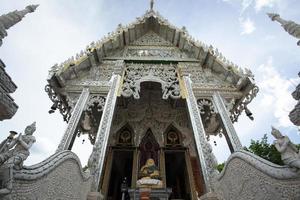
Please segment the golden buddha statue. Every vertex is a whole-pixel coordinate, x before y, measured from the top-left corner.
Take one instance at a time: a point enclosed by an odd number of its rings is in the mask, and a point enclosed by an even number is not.
[[[155,161],[154,160],[150,158],[149,160],[148,158],[145,165],[141,167],[139,174],[139,178],[140,178],[137,182],[137,186],[140,187],[154,187],[158,188],[162,187],[162,183],[158,167],[155,165]]]

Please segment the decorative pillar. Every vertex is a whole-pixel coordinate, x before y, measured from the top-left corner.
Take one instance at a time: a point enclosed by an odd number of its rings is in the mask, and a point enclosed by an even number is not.
[[[138,178],[137,174],[138,176],[138,164],[139,152],[137,148],[135,148],[133,152],[133,162],[132,175],[131,188],[135,188],[136,187],[136,183]]]
[[[231,120],[227,109],[226,108],[224,101],[219,92],[214,92],[213,97],[213,101],[216,108],[219,113],[223,123],[224,128],[226,132],[228,139],[229,146],[232,153],[235,151],[241,150],[242,149],[242,145],[238,137]]]
[[[206,142],[206,136],[204,127],[200,116],[200,112],[198,108],[197,102],[192,89],[191,82],[190,78],[188,76],[184,76],[183,79],[186,89],[186,97],[189,114],[192,125],[195,141],[201,167],[204,180],[206,188],[206,192],[212,192],[213,190],[212,180],[216,172],[215,165],[212,158],[213,156],[211,150],[210,144]]]
[[[83,88],[82,92],[74,108],[66,130],[60,143],[56,152],[62,151],[65,150],[71,150],[72,146],[72,138],[73,140],[75,133],[76,135],[76,130],[83,111],[87,102],[88,101],[90,92],[89,93],[89,88]]]
[[[165,162],[165,153],[163,149],[164,148],[160,148],[159,153],[160,162],[159,164],[160,174],[162,178],[163,186],[165,189],[166,187],[166,177]]]
[[[119,87],[121,78],[121,76],[115,73],[112,77],[112,84],[109,92],[107,96],[104,108],[99,127],[97,132],[97,136],[95,144],[93,148],[93,151],[89,159],[89,165],[91,172],[93,176],[93,180],[91,188],[91,192],[98,192],[101,175],[103,167],[106,150],[111,126],[117,97]]]

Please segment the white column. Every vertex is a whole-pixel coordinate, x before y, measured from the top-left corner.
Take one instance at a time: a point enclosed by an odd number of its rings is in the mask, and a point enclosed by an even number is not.
[[[98,191],[101,175],[103,168],[104,160],[111,126],[115,107],[116,103],[117,96],[120,83],[121,77],[120,75],[113,75],[112,78],[112,84],[109,92],[107,96],[100,123],[97,134],[97,136],[95,144],[93,148],[93,151],[90,157],[89,161],[89,165],[91,172],[93,176],[93,180],[92,184],[91,189],[92,192],[96,192]]]
[[[242,149],[242,145],[238,137],[231,120],[230,117],[228,110],[227,110],[223,99],[219,92],[214,92],[213,97],[214,104],[217,110],[221,117],[228,139],[229,146],[232,152],[237,151]]]
[[[82,92],[75,106],[68,124],[67,128],[59,145],[56,152],[71,149],[71,143],[74,136],[77,127],[81,116],[87,102],[88,101],[90,92],[89,93],[89,88],[83,88]]]
[[[213,189],[212,182],[212,178],[214,174],[215,170],[211,165],[211,153],[207,147],[208,144],[207,144],[205,131],[197,104],[197,102],[192,89],[190,77],[184,76],[183,78],[186,88],[187,93],[187,97],[186,97],[189,114],[192,125],[195,141],[200,163],[205,184],[207,192],[211,192]]]

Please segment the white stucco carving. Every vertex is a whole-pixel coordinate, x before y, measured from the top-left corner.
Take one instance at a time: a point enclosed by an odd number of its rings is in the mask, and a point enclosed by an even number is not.
[[[225,166],[222,172],[215,181],[216,192],[226,200],[262,200],[264,199],[281,200],[300,199],[300,193],[299,189],[300,185],[300,175],[286,166],[281,166],[274,164],[246,151],[239,151],[232,154],[227,161]]]

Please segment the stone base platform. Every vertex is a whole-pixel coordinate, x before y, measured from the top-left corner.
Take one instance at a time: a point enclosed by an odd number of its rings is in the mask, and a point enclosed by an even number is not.
[[[87,200],[104,200],[104,196],[99,192],[90,192],[87,197]]]
[[[200,199],[201,200],[223,200],[220,196],[215,193],[211,192],[210,192],[208,193],[207,193],[201,196]]]
[[[172,192],[172,189],[170,188],[140,188],[136,189],[129,189],[128,191],[131,200],[139,200],[141,199],[146,200],[168,200],[169,197]]]

